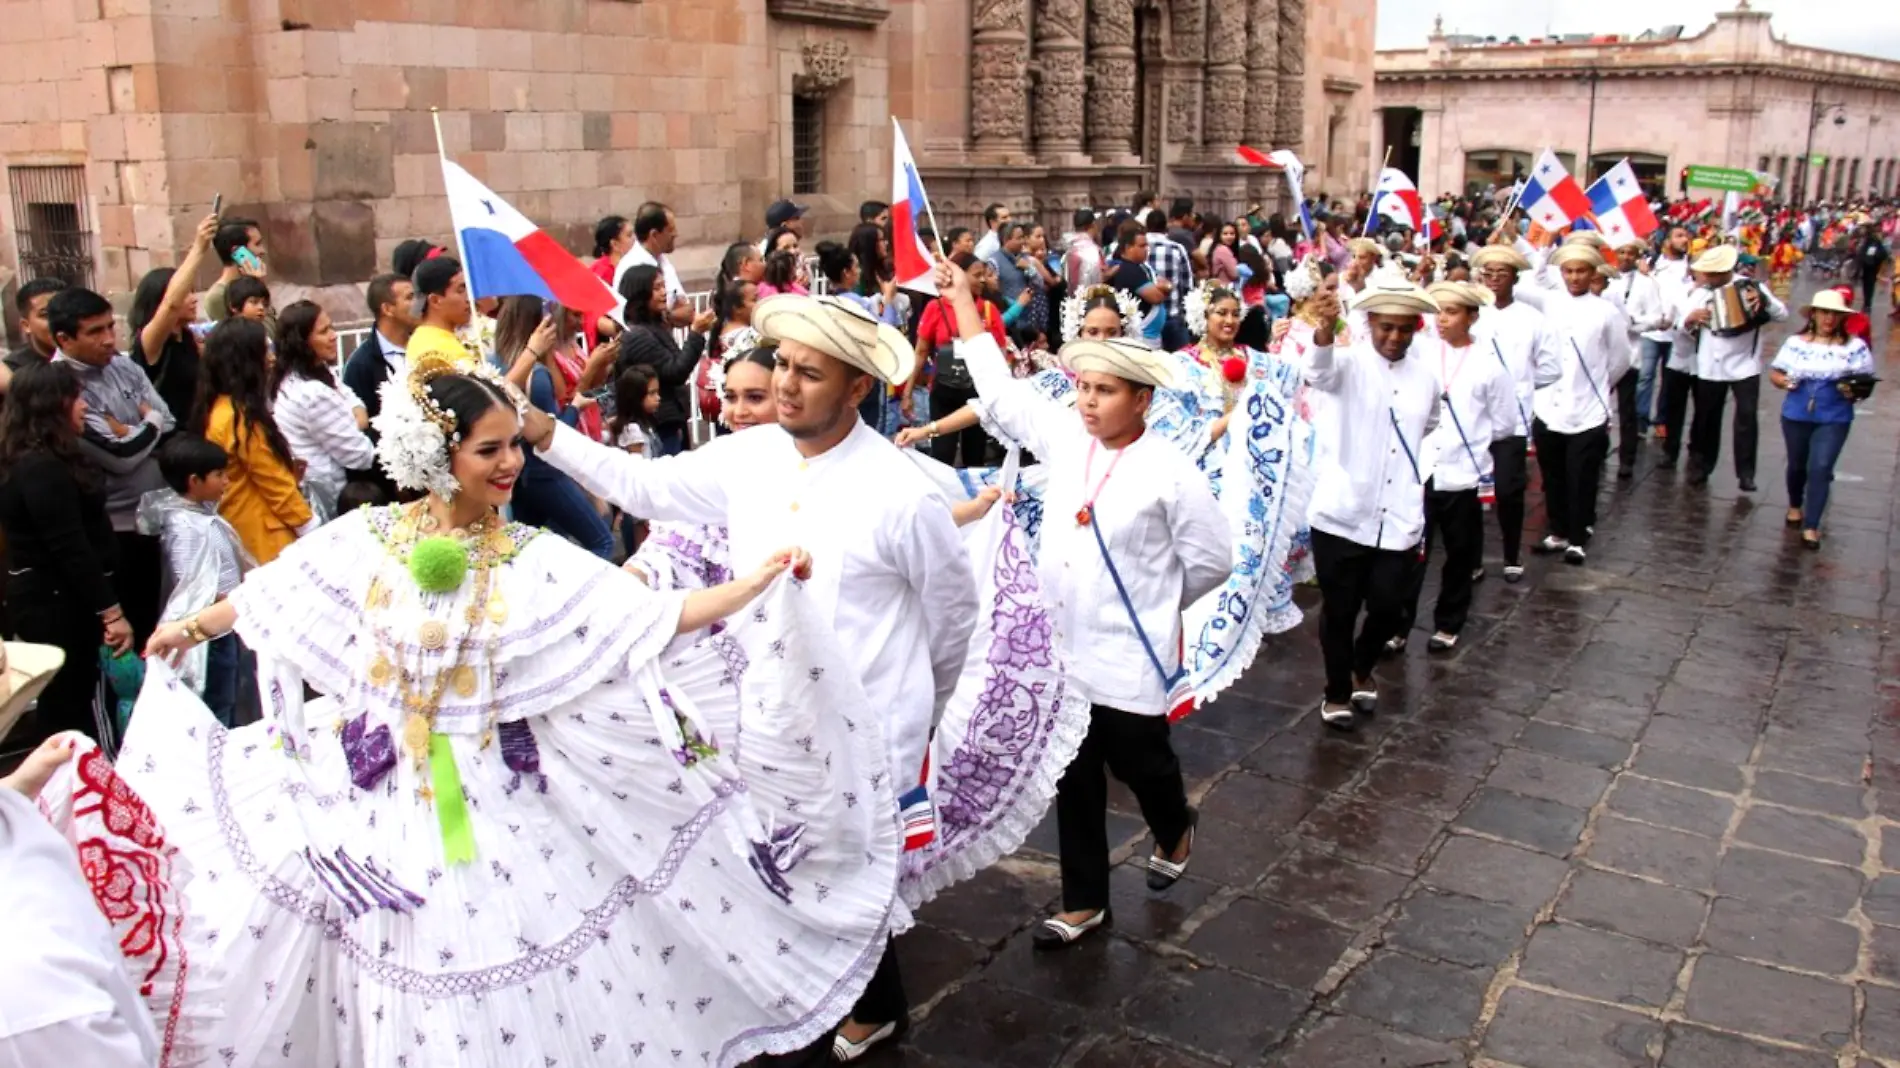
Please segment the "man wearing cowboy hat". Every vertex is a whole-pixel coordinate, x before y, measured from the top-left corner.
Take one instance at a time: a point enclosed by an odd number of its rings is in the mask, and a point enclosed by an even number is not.
[[[1582,566],[1596,520],[1596,501],[1602,467],[1609,450],[1608,426],[1613,385],[1628,369],[1631,362],[1629,336],[1624,318],[1611,302],[1591,291],[1604,260],[1590,242],[1567,242],[1550,257],[1563,280],[1564,292],[1548,296],[1544,307],[1549,326],[1558,343],[1560,373],[1557,381],[1536,390],[1533,432],[1545,492],[1548,533],[1535,549],[1543,553],[1563,553],[1566,563]]]
[[[1521,549],[1528,475],[1528,445],[1535,388],[1555,382],[1562,368],[1556,338],[1548,329],[1543,313],[1518,297],[1520,290],[1536,287],[1518,285],[1521,272],[1530,270],[1530,263],[1518,250],[1508,245],[1492,243],[1471,257],[1477,280],[1493,293],[1494,305],[1481,315],[1474,331],[1480,345],[1510,374],[1515,386],[1515,417],[1510,434],[1493,444],[1497,500],[1496,511],[1503,545],[1504,577],[1512,585],[1522,580]]]
[[[798,544],[813,556],[808,588],[827,609],[836,636],[858,670],[873,707],[887,710],[886,732],[894,781],[917,782],[932,727],[960,677],[978,606],[975,580],[947,503],[925,474],[857,416],[857,407],[870,389],[910,380],[914,351],[902,334],[854,304],[830,297],[783,294],[759,302],[751,323],[761,337],[778,343],[773,385],[779,423],[724,436],[696,450],[658,460],[641,459],[591,440],[529,407],[522,434],[551,464],[629,513],[645,518],[727,526],[733,560],[762,560],[786,544]],[[908,1006],[894,953],[887,949],[874,977],[836,1037],[857,1055],[899,1032],[907,1023]],[[835,1040],[828,1038],[810,1054],[828,1056]]]
[[[1160,435],[1146,435],[1146,414],[1155,389],[1173,385],[1176,363],[1169,355],[1132,340],[1071,340],[1056,360],[1076,377],[1075,409],[1049,402],[1014,376],[983,325],[963,271],[940,261],[936,282],[957,316],[962,354],[990,418],[1043,460],[1047,475],[1038,569],[1058,648],[1071,672],[1069,681],[1091,701],[1089,732],[1059,783],[1056,802],[1063,892],[1062,912],[1044,920],[1031,939],[1038,949],[1062,949],[1107,923],[1111,883],[1106,770],[1112,770],[1134,793],[1155,837],[1147,882],[1153,890],[1166,890],[1183,875],[1191,855],[1194,814],[1188,805],[1180,766],[1169,741],[1169,720],[1187,691],[1180,652],[1185,607],[1224,584],[1233,564],[1232,533],[1203,473]]]
[[[1440,389],[1437,369],[1418,341],[1424,316],[1438,313],[1437,302],[1400,274],[1386,273],[1369,277],[1353,308],[1366,314],[1367,328],[1345,351],[1334,351],[1337,298],[1323,290],[1314,296],[1318,325],[1304,375],[1310,387],[1329,396],[1329,418],[1319,431],[1328,438],[1319,452],[1325,458],[1309,511],[1315,568],[1323,599],[1320,634],[1327,683],[1320,709],[1323,724],[1339,730],[1353,730],[1356,710],[1373,711],[1378,695],[1371,673],[1388,641],[1398,634],[1415,549],[1423,536],[1425,470],[1422,446],[1438,421]]]
[[[1688,484],[1705,486],[1719,456],[1723,413],[1730,393],[1736,398],[1734,429],[1735,470],[1741,492],[1754,492],[1758,439],[1761,332],[1758,327],[1725,338],[1712,331],[1714,292],[1732,281],[1740,254],[1734,245],[1720,245],[1706,251],[1690,265],[1698,284],[1679,310],[1678,325],[1694,333],[1695,412],[1689,432]],[[1767,288],[1747,283],[1741,299],[1765,310],[1770,321],[1786,321],[1790,312]]]
[[[160,1048],[154,1023],[129,974],[117,937],[96,904],[73,847],[43,815],[34,800],[56,771],[75,756],[74,735],[61,734],[47,740],[26,757],[18,769],[0,781],[0,905],[9,922],[8,935],[0,944],[0,1063],[11,1065],[71,1065],[89,1068],[139,1068],[157,1063]],[[64,662],[57,647],[9,642],[0,647],[0,740],[4,738]]]
[[[1644,335],[1669,323],[1673,313],[1664,305],[1656,280],[1642,270],[1642,258],[1648,250],[1647,243],[1630,239],[1616,249],[1617,269],[1604,292],[1623,314],[1633,350],[1639,346]],[[1616,383],[1618,414],[1618,480],[1628,480],[1633,477],[1636,451],[1647,413],[1639,411],[1639,367],[1633,365]]]

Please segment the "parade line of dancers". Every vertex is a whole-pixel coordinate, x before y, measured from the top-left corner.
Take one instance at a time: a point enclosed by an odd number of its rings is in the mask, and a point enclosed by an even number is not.
[[[1033,932],[1037,949],[1061,950],[1111,923],[1107,774],[1129,785],[1153,834],[1146,883],[1165,893],[1193,863],[1196,831],[1169,725],[1238,679],[1268,637],[1300,622],[1292,587],[1318,578],[1325,725],[1347,730],[1379,703],[1375,663],[1411,629],[1433,539],[1446,551],[1429,648],[1456,649],[1482,565],[1486,505],[1495,506],[1507,580],[1516,582],[1532,441],[1550,516],[1540,549],[1585,564],[1618,383],[1631,365],[1632,319],[1602,289],[1603,249],[1577,238],[1550,252],[1492,245],[1473,260],[1478,281],[1420,285],[1363,257],[1344,273],[1310,262],[1287,279],[1295,311],[1268,353],[1239,344],[1240,294],[1206,286],[1186,303],[1198,344],[1175,355],[1142,344],[1133,301],[1101,287],[1071,297],[1065,342],[1046,366],[1011,359],[988,331],[965,273],[943,262],[936,276],[977,400],[924,437],[983,426],[1009,447],[1002,469],[958,472],[883,438],[857,415],[868,394],[912,379],[916,352],[899,333],[846,300],[790,294],[760,301],[752,322],[761,342],[725,363],[728,433],[689,453],[653,461],[602,445],[532,407],[492,367],[425,353],[381,390],[379,463],[413,502],[352,512],[297,540],[202,612],[161,626],[149,644],[149,674],[116,761],[74,734],[50,739],[0,791],[13,930],[8,1014],[41,1022],[7,1039],[17,1063],[115,1065],[800,1065],[851,1061],[903,1035],[911,1009],[892,946],[924,902],[1015,850],[1055,805],[1063,901]],[[504,515],[528,450],[653,529],[625,570]],[[264,721],[227,730],[168,665],[233,632],[254,652]],[[57,649],[8,644],[3,732],[58,665]],[[1698,295],[1721,287],[1733,265],[1717,249],[1692,264]],[[9,418],[36,389],[66,390],[59,367],[17,378]],[[1677,324],[1727,353],[1696,296]],[[1802,358],[1829,366],[1824,338]]]

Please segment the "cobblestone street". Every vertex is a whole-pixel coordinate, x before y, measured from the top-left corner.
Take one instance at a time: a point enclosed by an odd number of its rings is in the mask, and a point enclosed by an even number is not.
[[[1779,394],[1763,385],[1759,494],[1737,492],[1729,438],[1708,489],[1689,489],[1679,471],[1655,470],[1648,442],[1634,484],[1605,477],[1605,511],[1586,569],[1531,557],[1524,585],[1499,580],[1495,525],[1486,517],[1491,577],[1479,587],[1478,614],[1456,656],[1433,658],[1416,632],[1409,653],[1383,668],[1381,714],[1352,737],[1324,733],[1313,711],[1322,682],[1313,619],[1272,644],[1235,690],[1176,729],[1175,740],[1202,817],[1190,876],[1165,896],[1150,896],[1134,863],[1118,868],[1114,934],[1061,954],[1032,954],[1028,929],[1057,899],[1053,816],[1025,852],[934,903],[899,944],[918,1022],[905,1046],[869,1059],[869,1065],[1116,1068],[1513,1066],[1517,1068],[1862,1068],[1900,1065],[1900,869],[1900,678],[1900,592],[1890,587],[1900,383],[1888,383],[1864,411],[1846,447],[1820,553],[1807,553],[1785,523]],[[1149,846],[1129,794],[1118,791],[1111,821],[1125,856],[1140,860]],[[1876,334],[1885,376],[1900,380],[1883,313]]]

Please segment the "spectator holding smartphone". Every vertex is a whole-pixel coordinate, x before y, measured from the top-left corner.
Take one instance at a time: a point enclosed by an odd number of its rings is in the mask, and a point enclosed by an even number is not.
[[[267,273],[263,260],[264,245],[261,231],[256,221],[235,217],[221,221],[210,243],[223,266],[219,278],[207,292],[201,305],[206,318],[213,322],[221,322],[234,311],[227,307],[226,290],[231,283],[241,277],[249,277],[264,281]]]

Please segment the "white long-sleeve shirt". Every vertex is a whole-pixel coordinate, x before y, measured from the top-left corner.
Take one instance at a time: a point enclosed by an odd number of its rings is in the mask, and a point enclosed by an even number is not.
[[[814,558],[807,586],[828,617],[874,708],[887,710],[886,730],[892,770],[900,784],[915,783],[933,724],[959,679],[978,609],[975,579],[947,503],[936,487],[888,441],[860,422],[841,443],[817,457],[804,458],[787,432],[776,426],[755,427],[676,456],[650,460],[593,441],[565,425],[559,426],[543,457],[594,493],[643,518],[727,526],[734,568],[749,571],[783,548],[802,547]]]
[[[272,413],[294,457],[306,463],[305,482],[331,495],[330,505],[346,480],[346,470],[368,470],[376,466],[375,448],[365,433],[357,427],[353,411],[359,401],[343,384],[329,385],[297,374],[285,378],[273,402]]]
[[[1428,347],[1427,361],[1437,364],[1441,391],[1441,413],[1436,428],[1426,436],[1422,464],[1437,491],[1456,491],[1476,488],[1482,478],[1492,473],[1491,442],[1512,436],[1517,420],[1514,383],[1508,371],[1483,344],[1474,342],[1458,349],[1439,339]]]
[[[1525,437],[1529,436],[1536,388],[1554,382],[1561,373],[1561,353],[1541,311],[1522,299],[1514,299],[1509,306],[1483,309],[1472,331],[1474,339],[1488,352],[1492,360],[1507,369],[1514,385],[1514,418],[1511,436]],[[1527,286],[1519,285],[1513,294],[1520,297]]]
[[[0,1068],[44,1068],[55,1065],[89,1068],[139,1068],[157,1063],[160,1043],[152,1020],[130,977],[119,944],[81,873],[74,847],[58,834],[32,801],[10,788],[0,786],[0,895],[8,921],[8,937],[0,942]]]
[[[1695,376],[1701,379],[1715,381],[1736,381],[1760,375],[1762,331],[1757,329],[1729,337],[1720,337],[1706,327],[1692,332]],[[1696,310],[1711,307],[1714,292],[1706,287],[1697,287],[1685,300],[1677,317],[1677,325],[1685,327],[1688,316]],[[1789,315],[1787,307],[1764,285],[1757,289],[1773,322],[1785,321]]]
[[[1609,300],[1591,293],[1573,297],[1566,291],[1546,295],[1545,310],[1547,325],[1558,347],[1560,374],[1554,382],[1538,387],[1534,404],[1536,419],[1557,433],[1576,434],[1607,424],[1611,416],[1615,383],[1631,365],[1630,339],[1623,316]]]
[[[1424,522],[1423,483],[1430,473],[1422,465],[1423,440],[1437,427],[1440,410],[1438,373],[1421,338],[1416,338],[1404,358],[1388,362],[1364,339],[1343,350],[1316,345],[1307,350],[1303,377],[1313,389],[1328,396],[1328,419],[1316,428],[1327,443],[1319,452],[1324,459],[1308,516],[1313,528],[1374,548],[1392,550],[1412,549],[1421,540]]]
[[[1654,278],[1637,270],[1625,272],[1609,282],[1606,293],[1627,318],[1630,337],[1634,341],[1662,327],[1673,323],[1673,310],[1664,304],[1659,286]]]
[[[1646,332],[1642,337],[1654,341],[1675,343],[1678,339],[1675,324],[1678,306],[1694,286],[1687,255],[1676,260],[1665,256],[1658,258],[1652,267],[1650,277],[1657,287],[1659,301],[1666,317],[1663,323]]]
[[[1038,569],[1049,606],[1056,644],[1072,671],[1071,682],[1093,702],[1141,715],[1166,715],[1169,692],[1130,620],[1129,603],[1161,666],[1171,674],[1179,669],[1184,607],[1222,585],[1233,568],[1232,533],[1207,481],[1196,465],[1158,433],[1145,433],[1121,451],[1107,449],[1088,434],[1074,408],[1048,399],[1025,380],[1014,379],[992,337],[956,342],[991,421],[1040,457],[1047,474]],[[1074,518],[1093,499],[1091,525],[1098,528],[1129,597],[1124,604],[1092,529]]]

